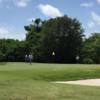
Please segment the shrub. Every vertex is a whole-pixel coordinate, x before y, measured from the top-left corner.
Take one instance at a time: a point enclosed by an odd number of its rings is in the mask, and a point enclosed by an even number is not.
[[[90,58],[84,58],[82,62],[82,63],[87,64],[93,64],[94,63],[92,59]]]

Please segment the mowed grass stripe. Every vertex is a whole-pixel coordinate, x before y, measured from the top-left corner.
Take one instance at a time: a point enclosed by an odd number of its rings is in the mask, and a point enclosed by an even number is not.
[[[52,81],[59,81],[64,80],[62,81],[66,80],[64,81],[71,80],[86,79],[99,78],[100,76],[100,66],[98,65],[75,65],[71,64],[73,65],[61,64],[39,64],[35,63],[31,65],[30,64],[20,63],[9,63],[1,66],[0,64],[0,79],[10,79],[8,78],[17,79],[26,79],[35,80]]]

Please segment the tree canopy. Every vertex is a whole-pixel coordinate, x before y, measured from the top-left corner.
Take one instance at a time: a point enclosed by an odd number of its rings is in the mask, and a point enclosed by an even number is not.
[[[23,41],[16,40],[12,39],[0,39],[0,61],[24,61],[24,58],[26,54],[33,54],[34,58],[34,61],[41,62],[46,62],[65,63],[76,63],[77,59],[76,60],[77,56],[79,59],[78,59],[80,63],[100,63],[100,33],[95,33],[91,34],[91,36],[83,41],[84,34],[83,34],[84,32],[80,22],[75,18],[71,18],[67,16],[62,16],[64,17],[59,17],[51,19],[45,20],[41,20],[39,17],[30,24],[25,26],[24,27],[26,31],[26,39]]]
[[[62,62],[71,63],[75,63],[75,57],[78,55],[80,55],[80,52],[82,44],[83,30],[81,26],[81,24],[78,20],[73,18],[73,19],[67,16],[62,16],[64,17],[53,18],[55,19],[50,19],[46,21],[41,21],[40,19],[36,19],[33,24],[28,25],[30,26],[25,26],[25,28],[27,32],[26,41],[27,41],[29,46],[31,47],[31,51],[37,55],[36,52],[38,52],[40,54],[39,57],[47,61],[50,61],[55,60],[55,62]],[[56,53],[55,54],[55,57],[52,57],[52,52]],[[38,50],[40,51],[37,51]]]
[[[75,63],[75,57],[78,55],[80,55],[80,52],[82,44],[83,30],[79,21],[76,19],[69,18],[68,16],[63,16],[65,17],[60,17],[46,21],[42,28],[41,35],[42,33],[42,48],[44,56],[46,56],[46,59],[52,59],[52,52],[55,52],[55,61],[58,62]]]
[[[91,59],[92,61],[92,63],[100,63],[100,33],[93,33],[92,36],[91,36],[87,39],[85,40],[84,45],[82,51],[83,60],[86,59]]]

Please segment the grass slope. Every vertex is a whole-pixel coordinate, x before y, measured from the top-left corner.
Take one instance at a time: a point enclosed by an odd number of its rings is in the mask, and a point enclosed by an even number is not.
[[[96,78],[100,78],[100,65],[75,65],[57,64],[39,64],[35,63],[31,65],[24,63],[1,63],[0,66],[0,100],[95,100],[93,99],[98,100],[100,99],[100,87],[90,87],[86,86],[68,85],[56,84],[50,83],[51,81],[64,80],[75,80],[79,79]]]

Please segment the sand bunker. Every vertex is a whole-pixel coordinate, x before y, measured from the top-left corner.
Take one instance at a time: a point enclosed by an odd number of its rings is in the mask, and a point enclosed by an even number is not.
[[[72,84],[81,85],[94,86],[100,86],[100,79],[86,79],[88,80],[83,80],[71,81],[58,81],[53,83],[59,83],[68,84]]]

